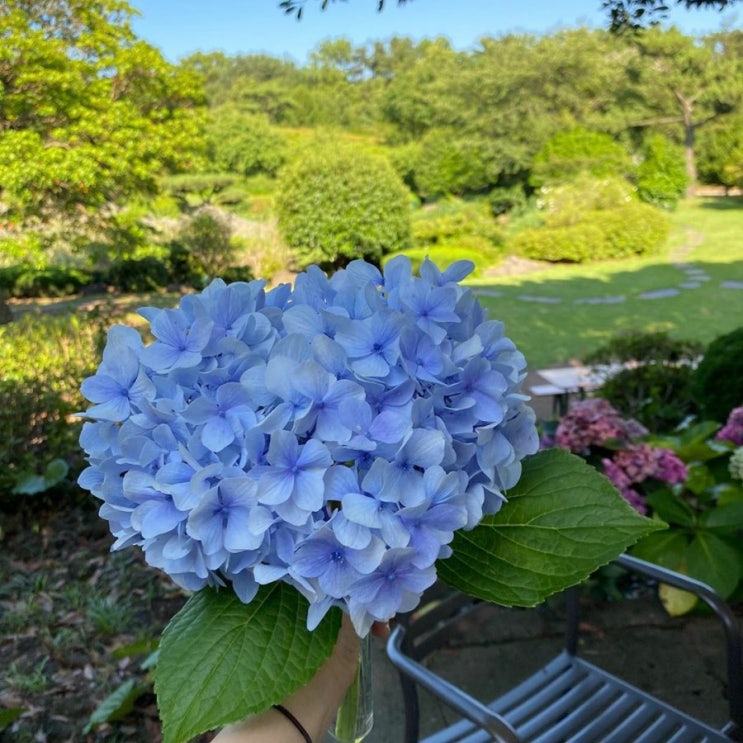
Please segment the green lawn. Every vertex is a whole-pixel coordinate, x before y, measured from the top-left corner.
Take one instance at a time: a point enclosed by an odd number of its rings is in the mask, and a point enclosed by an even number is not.
[[[743,198],[716,197],[685,202],[672,215],[673,228],[665,252],[659,256],[583,266],[560,266],[520,276],[473,280],[472,285],[494,296],[480,295],[492,318],[504,321],[507,333],[524,353],[531,368],[567,363],[593,350],[618,332],[631,329],[663,330],[675,337],[708,343],[716,337],[743,325],[743,288],[723,288],[724,281],[743,282]],[[697,288],[681,288],[680,284],[693,279],[675,264],[679,261],[690,262],[710,278]],[[640,298],[643,293],[676,288],[679,294],[649,299]],[[586,303],[588,298],[624,298],[613,303]]]

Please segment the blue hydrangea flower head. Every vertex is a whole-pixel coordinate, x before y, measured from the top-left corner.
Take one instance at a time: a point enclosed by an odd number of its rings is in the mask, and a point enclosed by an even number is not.
[[[281,580],[295,587],[310,603],[308,626],[312,629],[333,605],[347,610],[361,635],[375,622],[412,608],[436,576],[436,561],[447,558],[455,531],[475,527],[484,514],[497,512],[520,475],[523,458],[539,449],[534,415],[521,388],[526,362],[498,321],[489,319],[471,289],[462,284],[473,264],[462,260],[442,270],[427,259],[416,276],[407,257],[391,258],[383,271],[359,259],[329,277],[316,267],[267,292],[262,281],[226,283],[218,278],[200,293],[184,296],[174,309],[142,308],[154,340],[145,345],[138,331],[121,325],[111,328],[99,369],[81,385],[90,404],[79,441],[89,461],[78,482],[101,501],[99,514],[109,522],[115,549],[139,545],[148,563],[167,572],[180,586],[193,591],[208,586],[232,589],[247,604],[261,585]]]

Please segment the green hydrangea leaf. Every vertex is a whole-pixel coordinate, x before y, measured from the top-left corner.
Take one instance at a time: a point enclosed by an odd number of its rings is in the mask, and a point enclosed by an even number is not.
[[[667,528],[665,524],[641,516],[622,498],[609,480],[580,458],[560,449],[552,449],[524,459],[522,475],[517,486],[508,492],[508,501],[497,514],[487,517],[474,530],[457,532],[452,543],[453,556],[437,563],[439,576],[452,586],[472,596],[507,606],[533,606],[552,594],[582,581],[598,567],[611,561],[642,536],[659,529]]]
[[[340,626],[340,612],[332,610],[312,633],[306,629],[308,602],[293,588],[281,582],[261,588],[253,601],[246,606],[230,591],[202,590],[194,594],[167,626],[161,639],[159,659],[155,671],[155,684],[165,743],[184,743],[197,735],[263,710],[280,701],[308,681],[330,655]]]
[[[700,531],[689,544],[686,553],[686,561],[689,575],[708,584],[724,598],[730,597],[741,579],[741,564],[739,552],[730,544],[711,533]]]

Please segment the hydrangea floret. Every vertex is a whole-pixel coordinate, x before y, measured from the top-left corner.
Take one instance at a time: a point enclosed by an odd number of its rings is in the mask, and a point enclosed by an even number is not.
[[[740,481],[743,481],[743,446],[740,446],[732,453],[728,464],[731,477]]]
[[[78,482],[103,502],[99,510],[115,537],[114,550],[138,544],[149,564],[164,570],[181,586],[194,592],[206,586],[230,586],[243,603],[250,603],[261,585],[283,580],[309,600],[308,627],[313,629],[333,605],[348,611],[360,636],[374,623],[411,609],[436,578],[435,561],[448,555],[455,530],[470,529],[501,508],[505,492],[519,480],[522,459],[539,448],[534,416],[521,389],[526,362],[498,321],[489,320],[471,290],[458,284],[472,269],[471,262],[458,262],[442,272],[428,260],[414,277],[407,257],[391,259],[383,272],[363,261],[355,261],[329,278],[315,267],[298,276],[293,287],[284,284],[266,292],[263,281],[227,284],[218,278],[199,294],[183,296],[177,309],[142,308],[154,340],[146,346],[137,330],[112,326],[98,371],[81,386],[90,403],[80,438],[89,463]]]
[[[743,406],[732,409],[729,415],[725,425],[717,432],[716,439],[731,442],[736,446],[743,446]]]
[[[642,515],[648,512],[640,485],[652,480],[673,484],[683,483],[688,478],[688,469],[681,459],[670,449],[654,446],[639,440],[649,432],[636,420],[624,417],[604,398],[590,398],[575,403],[572,408],[559,422],[555,436],[556,444],[590,460],[595,459],[603,472],[616,487],[625,499]]]

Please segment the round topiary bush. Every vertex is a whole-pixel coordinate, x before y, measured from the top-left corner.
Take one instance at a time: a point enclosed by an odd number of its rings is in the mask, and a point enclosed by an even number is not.
[[[570,181],[583,173],[597,178],[622,177],[629,175],[633,169],[632,159],[626,148],[606,133],[593,131],[580,126],[570,130],[558,132],[549,139],[535,156],[532,168],[531,183],[535,186]]]
[[[733,408],[743,405],[743,326],[727,334],[718,337],[711,342],[693,376],[691,392],[704,418],[723,423]]]
[[[683,149],[662,135],[654,135],[649,137],[645,144],[643,161],[637,169],[637,186],[639,198],[648,203],[668,209],[673,209],[684,194],[689,183],[685,165]]]
[[[295,251],[302,268],[314,263],[327,268],[339,267],[356,258],[362,258],[378,264],[384,254],[407,247],[410,242],[410,193],[387,161],[351,146],[334,143],[322,143],[307,151],[283,172],[279,180],[276,203],[280,230],[284,239]]]

